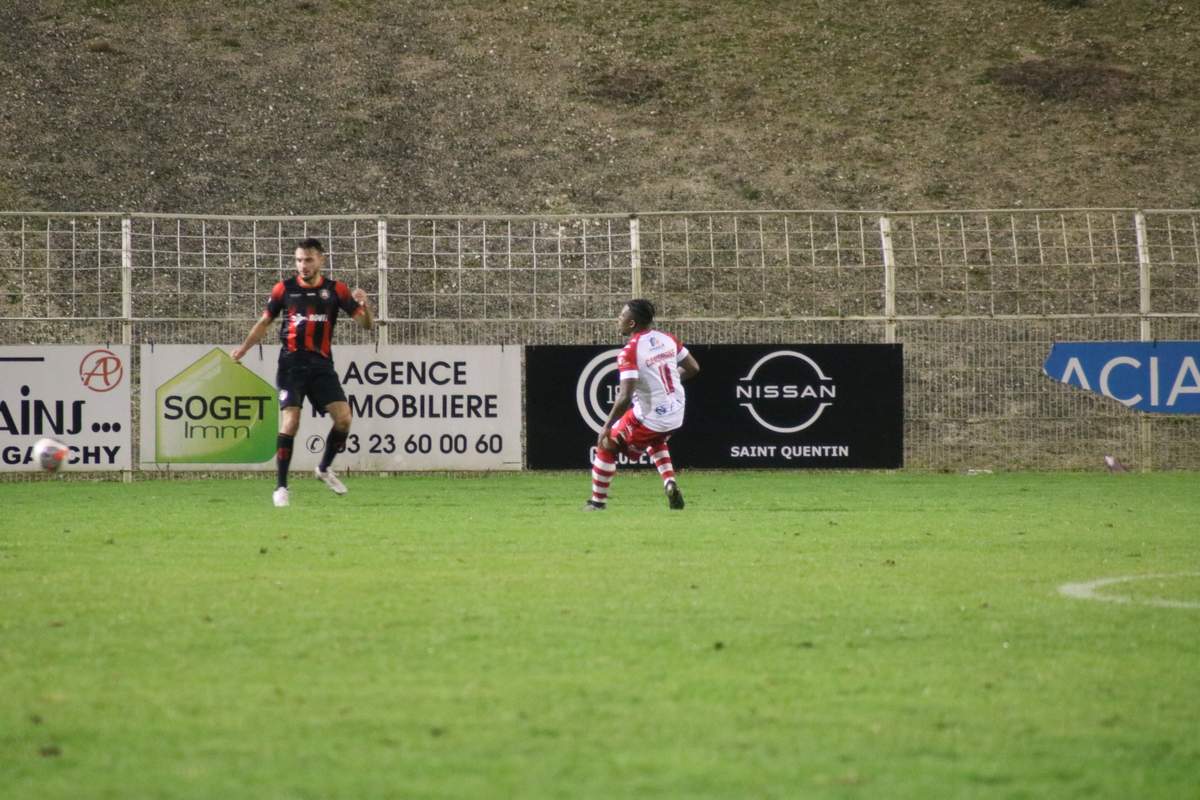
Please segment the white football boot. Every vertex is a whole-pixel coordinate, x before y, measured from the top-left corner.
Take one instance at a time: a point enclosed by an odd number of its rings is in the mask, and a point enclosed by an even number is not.
[[[288,487],[277,487],[272,496],[274,507],[287,507],[290,503]]]
[[[339,495],[344,495],[348,491],[345,485],[339,480],[334,472],[330,468],[322,472],[318,466],[314,472],[316,478],[323,482],[330,490]]]

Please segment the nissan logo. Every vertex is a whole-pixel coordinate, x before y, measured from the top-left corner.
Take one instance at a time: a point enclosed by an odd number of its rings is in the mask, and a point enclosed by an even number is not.
[[[735,396],[758,424],[768,430],[783,434],[795,433],[812,426],[836,399],[837,388],[832,378],[824,374],[818,363],[805,354],[790,350],[779,350],[763,356],[752,366],[744,377],[739,378],[735,390]]]

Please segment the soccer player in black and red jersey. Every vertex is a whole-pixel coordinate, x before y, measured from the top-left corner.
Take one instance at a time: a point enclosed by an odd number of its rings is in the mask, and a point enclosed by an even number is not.
[[[331,353],[331,338],[340,310],[353,316],[363,328],[370,329],[374,322],[364,289],[355,288],[352,292],[345,283],[324,277],[325,254],[322,242],[311,237],[299,242],[295,250],[296,275],[277,283],[273,288],[262,316],[251,329],[244,342],[230,353],[236,362],[265,336],[275,318],[285,311],[280,328],[281,350],[276,382],[280,392],[281,420],[277,443],[277,487],[273,494],[274,506],[281,507],[289,505],[287,481],[294,439],[299,427],[303,400],[307,396],[316,407],[331,416],[332,422],[321,461],[315,472],[317,478],[339,496],[348,491],[329,466],[348,438],[352,418],[351,409],[334,369]]]

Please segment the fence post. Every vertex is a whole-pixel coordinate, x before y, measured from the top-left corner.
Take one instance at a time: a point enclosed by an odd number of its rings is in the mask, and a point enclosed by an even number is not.
[[[890,218],[881,215],[879,221],[884,269],[884,303],[885,325],[885,342],[890,344],[896,342],[896,287],[895,260]]]
[[[121,265],[122,287],[122,344],[128,345],[132,344],[132,219],[124,216],[121,221]]]
[[[121,266],[122,304],[121,309],[122,345],[132,346],[132,221],[130,217],[121,217]],[[132,483],[132,469],[137,467],[137,444],[132,428],[130,432],[131,455],[136,457],[132,459],[131,469],[122,471],[122,483]],[[136,393],[131,393],[130,404],[138,403],[139,399]],[[139,426],[144,425],[145,421],[132,414],[130,419],[139,418]],[[131,348],[130,359],[135,357]]]
[[[1144,342],[1152,341],[1152,334],[1150,314],[1151,310],[1151,294],[1150,290],[1151,270],[1145,216],[1141,210],[1135,212],[1134,217],[1139,267],[1139,330],[1140,340]],[[1150,472],[1152,467],[1151,461],[1153,452],[1152,437],[1152,420],[1147,412],[1139,412],[1139,461],[1142,472]]]
[[[377,283],[378,293],[375,311],[379,327],[378,340],[379,345],[384,346],[389,345],[389,334],[387,322],[388,310],[388,261],[387,238],[387,224],[386,219],[378,219],[377,224]]]
[[[1152,341],[1151,322],[1149,316],[1151,309],[1150,276],[1150,263],[1145,216],[1143,212],[1137,211],[1134,216],[1139,266],[1139,297],[1140,335],[1141,341]]]
[[[631,297],[641,297],[641,264],[640,241],[640,221],[636,215],[631,215],[629,219],[631,273]]]

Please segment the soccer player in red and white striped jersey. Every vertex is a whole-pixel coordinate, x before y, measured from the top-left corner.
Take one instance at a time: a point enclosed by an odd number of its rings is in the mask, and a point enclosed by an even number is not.
[[[675,336],[652,327],[655,306],[647,299],[632,299],[624,306],[617,320],[618,331],[629,340],[618,356],[620,386],[618,396],[598,438],[592,468],[592,495],[583,509],[589,511],[606,509],[609,488],[617,469],[616,458],[620,452],[635,459],[648,454],[663,480],[669,508],[682,509],[685,503],[677,482],[667,442],[683,423],[686,398],[682,382],[694,377],[700,369],[696,360]]]
[[[315,406],[330,415],[333,423],[315,476],[338,495],[346,494],[347,489],[330,468],[333,458],[344,446],[349,435],[352,413],[333,366],[331,347],[332,335],[340,310],[348,313],[364,328],[372,328],[373,320],[364,290],[357,288],[351,291],[345,283],[325,278],[321,273],[325,263],[324,247],[318,239],[308,238],[298,243],[295,252],[296,275],[277,283],[269,296],[265,310],[242,344],[230,353],[237,361],[264,337],[274,320],[283,314],[280,330],[281,350],[277,375],[281,410],[280,429],[277,442],[277,486],[273,494],[274,506],[289,506],[288,473],[294,439],[299,427],[303,400],[307,396]]]

